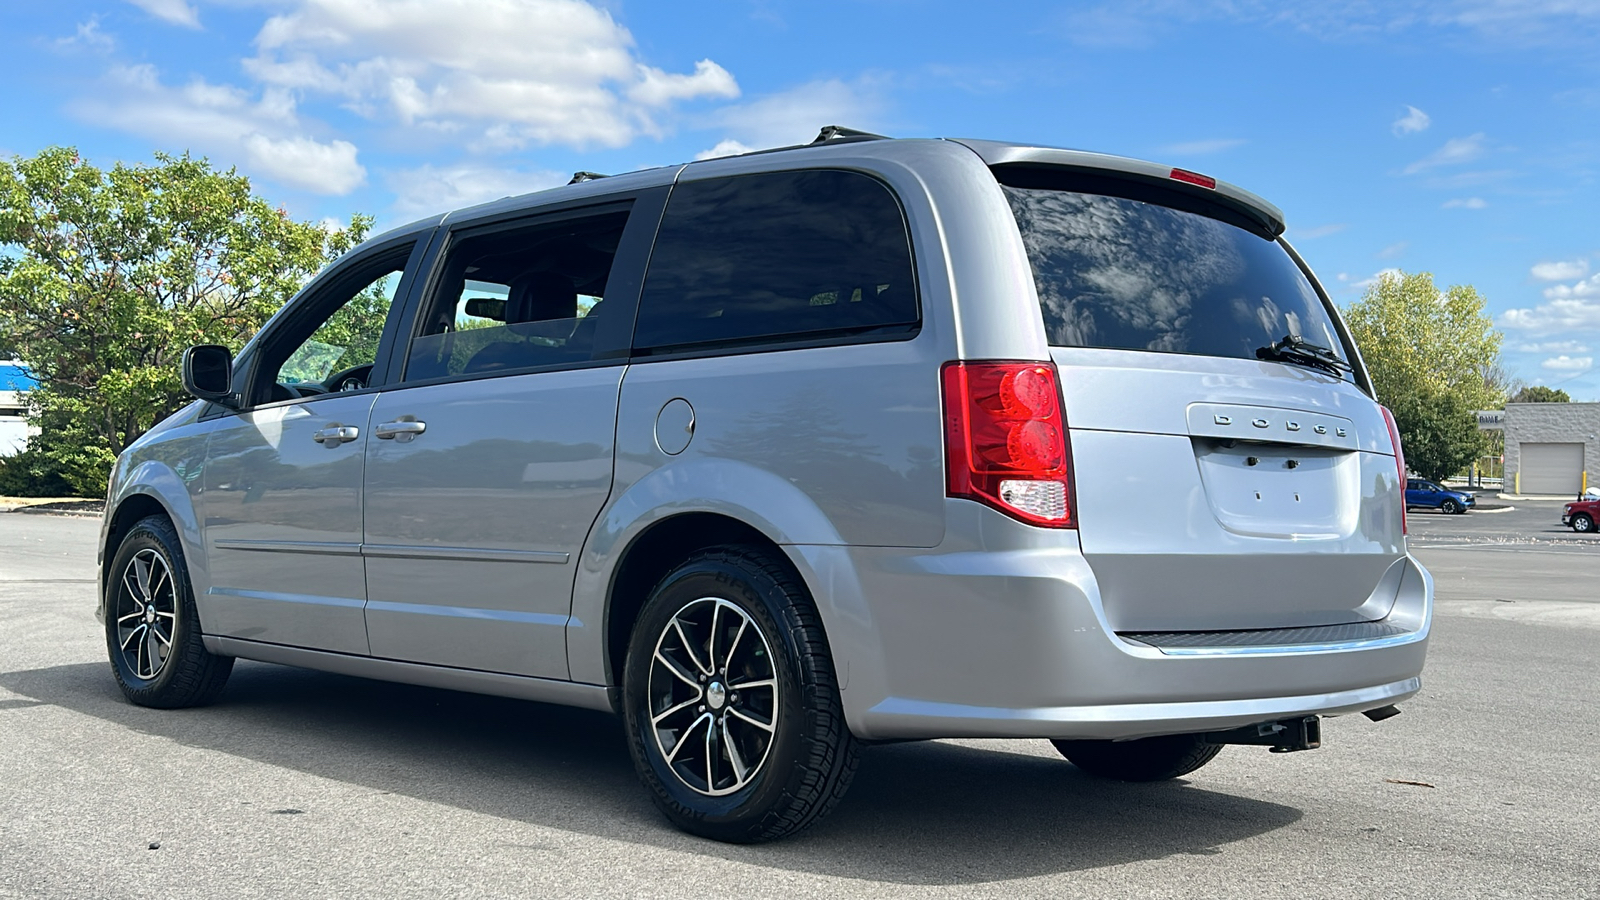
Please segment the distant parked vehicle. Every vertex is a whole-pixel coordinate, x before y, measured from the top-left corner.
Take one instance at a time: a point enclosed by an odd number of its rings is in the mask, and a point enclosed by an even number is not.
[[[1600,521],[1600,496],[1592,496],[1587,492],[1574,502],[1566,504],[1563,511],[1562,524],[1579,533],[1593,533],[1596,529],[1596,523]]]
[[[1428,480],[1420,479],[1408,479],[1405,495],[1407,509],[1420,507],[1425,508],[1436,508],[1447,514],[1464,513],[1476,505],[1475,494],[1448,489]]]

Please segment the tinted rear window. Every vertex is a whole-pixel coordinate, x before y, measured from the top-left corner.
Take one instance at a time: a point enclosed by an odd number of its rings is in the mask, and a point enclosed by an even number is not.
[[[1276,243],[1219,220],[1142,201],[1071,191],[1004,186],[1031,262],[1049,343],[1054,346],[1126,349],[1256,359],[1256,349],[1292,334],[1348,358],[1334,325],[1318,294],[1287,252]]]
[[[909,242],[900,206],[886,186],[871,177],[848,171],[822,170],[763,174],[681,184],[673,190],[661,224],[641,297],[634,343],[641,350],[667,351],[705,345],[820,339],[835,336],[904,333],[917,325],[918,311]]]

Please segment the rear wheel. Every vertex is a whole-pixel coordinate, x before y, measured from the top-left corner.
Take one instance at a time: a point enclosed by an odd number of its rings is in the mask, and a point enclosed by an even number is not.
[[[1582,533],[1586,533],[1593,532],[1595,528],[1595,523],[1592,517],[1584,513],[1580,513],[1573,516],[1571,520],[1571,527],[1575,532]]]
[[[210,703],[220,694],[231,672],[234,659],[210,654],[204,647],[182,550],[172,524],[162,516],[150,516],[135,524],[119,547],[108,570],[105,630],[114,677],[127,698],[137,705],[160,708],[180,708]]]
[[[724,547],[699,553],[670,573],[654,588],[633,630],[624,674],[624,713],[635,767],[657,806],[679,829],[718,840],[749,844],[786,836],[809,826],[835,805],[847,788],[857,765],[858,746],[845,725],[833,665],[817,613],[803,587],[779,561],[746,548]]]
[[[1456,514],[1462,512],[1463,508],[1458,501],[1451,499],[1445,499],[1441,505],[1441,511],[1445,514]]]
[[[1125,741],[1086,740],[1052,740],[1053,744],[1059,752],[1076,766],[1097,777],[1133,782],[1149,782],[1173,779],[1191,773],[1211,761],[1222,750],[1222,745],[1205,742],[1200,735],[1169,735]]]

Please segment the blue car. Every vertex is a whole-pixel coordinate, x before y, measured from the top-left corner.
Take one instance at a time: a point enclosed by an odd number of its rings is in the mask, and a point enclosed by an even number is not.
[[[1470,493],[1448,489],[1423,479],[1408,479],[1406,493],[1406,508],[1436,508],[1447,514],[1464,513],[1475,506],[1475,496]]]

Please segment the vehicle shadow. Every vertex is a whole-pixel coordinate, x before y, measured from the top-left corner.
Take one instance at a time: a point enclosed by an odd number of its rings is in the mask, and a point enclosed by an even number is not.
[[[852,791],[828,819],[794,839],[753,847],[722,845],[678,833],[655,811],[635,777],[618,720],[603,713],[242,662],[218,705],[197,710],[157,711],[125,703],[104,664],[69,665],[0,674],[0,686],[16,694],[181,744],[506,819],[781,869],[915,885],[975,884],[1110,866],[1180,854],[1213,854],[1218,847],[1293,824],[1303,813],[1287,806],[1210,791],[1181,781],[1152,785],[1117,784],[1092,779],[1058,759],[930,742],[867,747]]]

